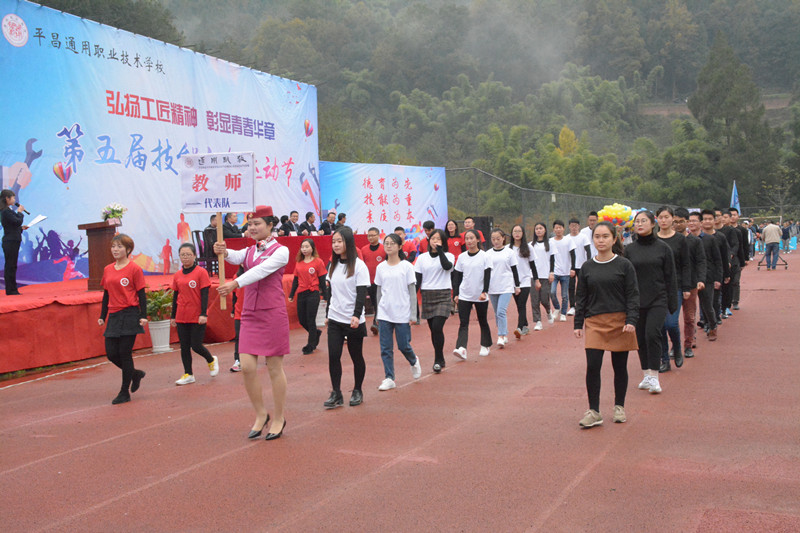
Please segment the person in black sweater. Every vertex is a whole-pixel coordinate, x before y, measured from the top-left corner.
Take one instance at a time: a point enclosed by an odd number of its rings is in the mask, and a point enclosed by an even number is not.
[[[659,229],[657,237],[668,245],[672,251],[678,286],[677,291],[677,310],[667,316],[662,333],[662,350],[660,372],[666,372],[671,370],[669,351],[669,340],[671,339],[676,368],[681,367],[683,363],[683,354],[681,349],[680,314],[683,299],[688,299],[691,295],[691,273],[689,252],[685,236],[676,232],[673,227],[674,213],[669,206],[661,206],[656,213]]]
[[[718,324],[722,324],[722,294],[725,284],[729,283],[731,275],[731,260],[730,247],[726,235],[720,230],[722,226],[722,219],[720,210],[714,210],[714,225],[712,229],[707,231],[714,235],[719,244],[723,263],[723,279],[721,287],[718,289],[715,288],[714,301],[714,307],[716,319]]]
[[[715,313],[714,302],[721,287],[724,276],[726,262],[723,255],[723,251],[720,240],[714,235],[714,211],[704,209],[701,213],[695,212],[690,215],[691,228],[701,239],[706,257],[707,264],[705,285],[703,289],[698,291],[698,299],[700,303],[703,319],[702,323],[697,323],[704,327],[709,341],[715,341],[717,337],[717,327],[718,323]],[[694,227],[699,223],[699,230]]]
[[[737,208],[731,207],[729,210],[730,218],[732,227],[740,232],[740,267],[744,268],[747,264],[750,258],[750,241],[749,237],[750,233],[749,229],[743,225],[739,225],[739,219],[740,215]],[[740,284],[740,276],[732,282],[733,287],[732,300],[732,310],[739,310]]]
[[[686,236],[686,241],[689,254],[690,273],[691,279],[690,283],[691,289],[689,297],[684,299],[682,304],[683,314],[683,337],[684,357],[689,358],[694,357],[695,338],[696,328],[695,323],[697,315],[697,306],[698,290],[705,287],[706,271],[706,258],[702,242],[698,236],[686,231],[689,217],[689,213],[687,209],[681,207],[676,209],[673,223],[675,231]],[[698,219],[694,225],[699,235],[700,227]]]
[[[729,211],[725,210],[724,212],[720,211],[720,217],[723,225],[717,229],[725,235],[728,243],[730,256],[730,277],[728,282],[723,285],[722,296],[722,301],[723,319],[732,316],[731,308],[733,299],[734,286],[738,285],[741,272],[741,266],[745,262],[743,246],[741,242],[741,234],[731,224]]]
[[[656,224],[654,215],[648,211],[639,211],[634,220],[634,229],[638,238],[625,249],[625,255],[632,263],[636,271],[640,296],[640,311],[636,329],[639,356],[644,378],[638,389],[647,390],[654,394],[662,391],[658,377],[662,350],[661,333],[667,313],[675,313],[677,306],[677,282],[671,248],[655,236],[654,229]]]
[[[587,361],[586,384],[590,408],[579,423],[580,427],[587,428],[602,424],[603,419],[599,411],[599,400],[601,384],[600,376],[604,350],[611,350],[615,391],[614,422],[621,423],[626,421],[624,405],[628,382],[627,361],[629,350],[638,348],[635,331],[640,308],[638,284],[635,270],[631,262],[622,256],[623,250],[615,227],[608,222],[601,222],[592,230],[592,237],[597,253],[595,257],[587,260],[581,267],[576,288],[576,308],[574,322],[574,335],[581,339],[585,326],[585,348]]]
[[[3,189],[0,193],[0,219],[4,232],[2,240],[2,247],[5,259],[4,270],[5,295],[19,295],[16,278],[18,258],[22,239],[22,231],[29,227],[23,225],[24,213],[24,206],[18,205],[16,213],[11,209],[16,203],[16,195],[11,189]]]

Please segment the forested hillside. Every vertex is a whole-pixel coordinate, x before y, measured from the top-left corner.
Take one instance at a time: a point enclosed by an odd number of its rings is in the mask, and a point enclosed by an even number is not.
[[[519,185],[540,189],[694,205],[726,204],[734,178],[744,206],[797,204],[797,181],[800,170],[800,107],[795,100],[800,72],[800,0],[476,0],[415,2],[394,0],[252,0],[226,1],[169,0],[47,1],[43,3],[173,42],[267,72],[315,84],[320,96],[320,158],[329,160],[401,163],[453,167],[474,165]],[[686,102],[691,113],[676,120],[639,113],[640,104]],[[131,26],[108,13],[120,8],[153,13],[151,27]],[[763,94],[784,94],[792,106],[765,119]]]

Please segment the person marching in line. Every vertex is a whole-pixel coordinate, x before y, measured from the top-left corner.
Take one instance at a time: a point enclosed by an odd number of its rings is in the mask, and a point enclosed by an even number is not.
[[[638,388],[656,394],[662,392],[658,377],[662,352],[661,333],[667,313],[674,313],[677,308],[677,281],[675,273],[675,265],[670,247],[655,236],[654,229],[657,223],[654,216],[650,211],[642,210],[634,218],[634,228],[638,238],[625,248],[625,256],[634,266],[639,286],[640,303],[639,316],[636,326],[639,358],[644,377]]]
[[[320,288],[325,287],[325,283],[327,271],[324,262],[320,259],[313,239],[307,238],[302,241],[296,260],[293,280],[288,302],[293,302],[296,294],[297,298],[297,313],[300,324],[308,332],[307,343],[301,350],[304,355],[310,354],[317,348],[322,331],[316,326],[316,318],[320,303]]]
[[[577,218],[573,218],[568,221],[569,227],[569,234],[567,237],[575,242],[575,263],[574,267],[575,275],[570,277],[569,284],[569,297],[570,307],[566,314],[571,317],[575,312],[576,284],[580,273],[580,269],[585,262],[592,257],[591,230],[588,234],[581,232],[580,223]]]
[[[183,243],[179,248],[179,257],[182,264],[182,269],[174,274],[172,287],[173,291],[173,300],[171,316],[171,325],[176,327],[181,347],[181,358],[184,370],[183,376],[175,382],[178,386],[195,383],[195,379],[192,369],[192,350],[205,359],[212,377],[219,374],[219,365],[218,358],[210,353],[203,343],[207,320],[208,296],[211,283],[207,271],[197,267],[196,261],[197,257],[194,245],[190,243]]]
[[[717,291],[721,288],[725,270],[725,263],[722,248],[719,241],[712,232],[714,232],[714,211],[706,209],[701,212],[694,212],[689,215],[690,231],[701,239],[706,257],[706,275],[704,287],[698,291],[698,299],[702,313],[702,322],[698,322],[698,326],[703,327],[706,332],[708,341],[716,341],[718,337],[718,323],[715,317],[714,300]]]
[[[515,302],[518,314],[518,323],[514,333],[517,339],[529,334],[527,315],[527,303],[530,295],[532,282],[532,274],[534,266],[533,258],[531,254],[531,247],[528,242],[525,233],[524,227],[520,225],[515,225],[512,229],[509,248],[516,253],[519,279],[520,292],[514,295]]]
[[[413,378],[418,380],[422,374],[419,358],[415,354],[411,346],[411,326],[417,314],[416,279],[413,264],[403,260],[402,241],[398,235],[391,233],[385,236],[384,245],[386,259],[376,268],[375,283],[377,287],[376,314],[378,322],[381,353],[385,374],[385,378],[378,388],[379,392],[396,388],[395,378],[392,333],[396,338],[398,349],[410,364]]]
[[[495,318],[498,334],[497,346],[502,350],[508,341],[507,311],[512,295],[517,296],[520,292],[520,282],[517,264],[517,254],[509,247],[505,247],[505,234],[502,229],[497,228],[492,230],[490,238],[493,247],[487,252],[490,259],[492,269],[489,290],[489,298],[495,313]]]
[[[380,230],[375,227],[370,227],[367,232],[368,244],[360,248],[360,252],[359,257],[363,260],[367,267],[370,275],[370,284],[368,288],[368,294],[373,310],[373,320],[370,329],[373,335],[378,335],[376,304],[376,286],[374,280],[377,266],[387,257],[380,241]]]
[[[584,263],[579,275],[576,291],[576,311],[574,321],[574,334],[579,340],[585,334],[585,349],[587,362],[586,385],[589,403],[589,409],[579,423],[582,428],[589,428],[603,423],[599,405],[601,382],[601,373],[604,351],[610,350],[614,372],[614,384],[615,396],[613,421],[617,423],[627,422],[624,406],[628,382],[627,361],[629,351],[638,349],[635,330],[639,313],[639,289],[634,267],[623,255],[623,246],[614,226],[608,222],[601,222],[595,225],[592,236],[597,255]]]
[[[672,340],[672,350],[676,367],[680,368],[684,361],[680,325],[680,313],[683,300],[691,297],[691,271],[689,251],[685,236],[675,231],[674,226],[674,213],[671,207],[661,206],[656,213],[659,230],[656,235],[660,240],[668,245],[672,251],[677,283],[677,310],[667,315],[662,332],[662,351],[659,372],[663,373],[671,370],[669,351],[669,341]]]
[[[486,253],[479,248],[481,241],[477,230],[470,229],[465,232],[466,253],[461,254],[455,267],[456,275],[456,282],[453,286],[454,299],[457,305],[460,322],[456,346],[453,353],[462,360],[467,360],[467,349],[470,313],[474,305],[481,332],[479,356],[489,356],[492,338],[487,318],[488,306],[488,294],[491,278],[491,261]]]
[[[731,275],[731,256],[730,249],[726,235],[720,230],[723,225],[721,210],[714,207],[714,222],[713,227],[707,231],[704,224],[704,232],[710,233],[717,239],[723,263],[723,277],[722,284],[719,289],[715,289],[713,302],[717,326],[722,324],[724,308],[722,308],[723,292],[726,285],[729,284]]]
[[[417,257],[415,268],[417,287],[420,291],[422,303],[421,318],[427,321],[431,335],[431,339],[434,349],[434,360],[433,371],[438,373],[445,367],[444,352],[445,340],[443,330],[444,324],[449,317],[453,301],[451,275],[456,258],[448,251],[448,240],[442,230],[434,229],[429,238],[429,250]]]
[[[531,297],[532,319],[535,323],[534,331],[542,331],[540,304],[544,308],[550,324],[554,323],[554,317],[551,313],[550,300],[551,284],[554,279],[555,258],[550,247],[550,242],[547,236],[547,227],[541,222],[534,225],[534,239],[531,243],[532,271],[532,284]]]
[[[20,295],[17,285],[16,276],[19,252],[22,240],[22,231],[27,230],[28,226],[23,225],[25,207],[19,204],[15,213],[11,208],[16,204],[16,194],[11,189],[3,189],[0,193],[0,219],[4,232],[2,240],[2,248],[4,256],[4,279],[6,296]]]
[[[329,398],[324,402],[325,409],[333,409],[343,405],[343,396],[341,390],[342,367],[341,358],[344,343],[346,337],[349,355],[353,363],[354,377],[354,386],[349,403],[350,407],[360,405],[363,401],[362,387],[366,371],[366,366],[363,354],[363,340],[366,335],[364,308],[369,282],[369,272],[365,263],[359,258],[352,230],[345,225],[336,229],[332,237],[332,259],[328,269],[327,322],[329,361],[329,371],[332,388]]]
[[[694,357],[695,338],[696,328],[695,323],[697,315],[698,291],[705,287],[706,271],[707,266],[704,248],[701,239],[691,232],[687,232],[687,225],[689,221],[689,213],[686,208],[680,207],[675,210],[673,225],[676,232],[686,236],[686,241],[689,254],[690,278],[689,284],[692,288],[688,298],[684,298],[682,306],[683,314],[683,352],[685,359]],[[697,226],[699,236],[699,222]]]
[[[115,261],[105,267],[101,282],[104,292],[98,325],[103,326],[107,322],[104,334],[107,359],[122,370],[122,384],[119,394],[111,401],[114,405],[131,401],[130,393],[139,390],[141,380],[145,377],[145,372],[135,368],[132,356],[133,346],[137,335],[144,332],[143,328],[147,321],[147,310],[144,275],[140,266],[129,259],[134,247],[134,242],[127,234],[117,234],[111,240],[111,254]]]
[[[230,264],[244,265],[245,272],[236,278],[219,286],[218,291],[222,299],[240,287],[245,288],[239,342],[240,362],[244,377],[244,385],[256,415],[255,421],[248,435],[250,439],[258,438],[271,420],[263,399],[262,386],[257,374],[258,356],[265,357],[270,377],[275,414],[265,439],[272,440],[280,438],[286,425],[285,406],[287,382],[283,367],[283,357],[290,352],[288,315],[282,281],[284,271],[289,259],[289,249],[279,244],[271,233],[278,220],[273,214],[272,206],[258,206],[248,226],[248,234],[257,243],[242,250],[227,250],[224,242],[215,242],[214,249],[215,254],[224,254]]]
[[[554,281],[552,282],[550,296],[553,306],[552,321],[558,318],[560,322],[566,322],[566,314],[568,310],[568,299],[569,281],[575,274],[575,249],[576,245],[574,241],[564,236],[565,227],[563,221],[557,219],[553,224],[554,235],[550,240],[550,247],[553,251],[553,255],[555,259],[554,274]],[[559,283],[561,287],[561,302],[559,307],[558,290]]]

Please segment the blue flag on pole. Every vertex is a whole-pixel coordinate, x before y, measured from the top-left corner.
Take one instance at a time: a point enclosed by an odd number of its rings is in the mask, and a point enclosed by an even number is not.
[[[736,208],[741,214],[741,210],[739,201],[739,197],[737,189],[735,180],[734,179],[732,193],[730,203],[730,207]]]

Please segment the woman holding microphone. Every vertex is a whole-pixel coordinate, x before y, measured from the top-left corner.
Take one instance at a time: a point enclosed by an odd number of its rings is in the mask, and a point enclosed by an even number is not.
[[[282,283],[283,272],[289,258],[289,251],[272,237],[272,230],[277,221],[270,206],[258,206],[248,226],[248,234],[257,243],[242,250],[227,250],[224,242],[215,242],[214,249],[215,254],[224,254],[229,263],[244,265],[245,272],[234,280],[229,281],[217,288],[221,298],[225,297],[239,287],[244,287],[244,299],[239,340],[240,360],[246,390],[255,411],[256,419],[248,435],[250,439],[257,439],[270,421],[263,398],[262,387],[257,375],[258,356],[266,357],[272,387],[275,415],[266,436],[266,441],[280,438],[286,423],[284,411],[287,385],[282,363],[284,354],[289,353],[289,323]]]

